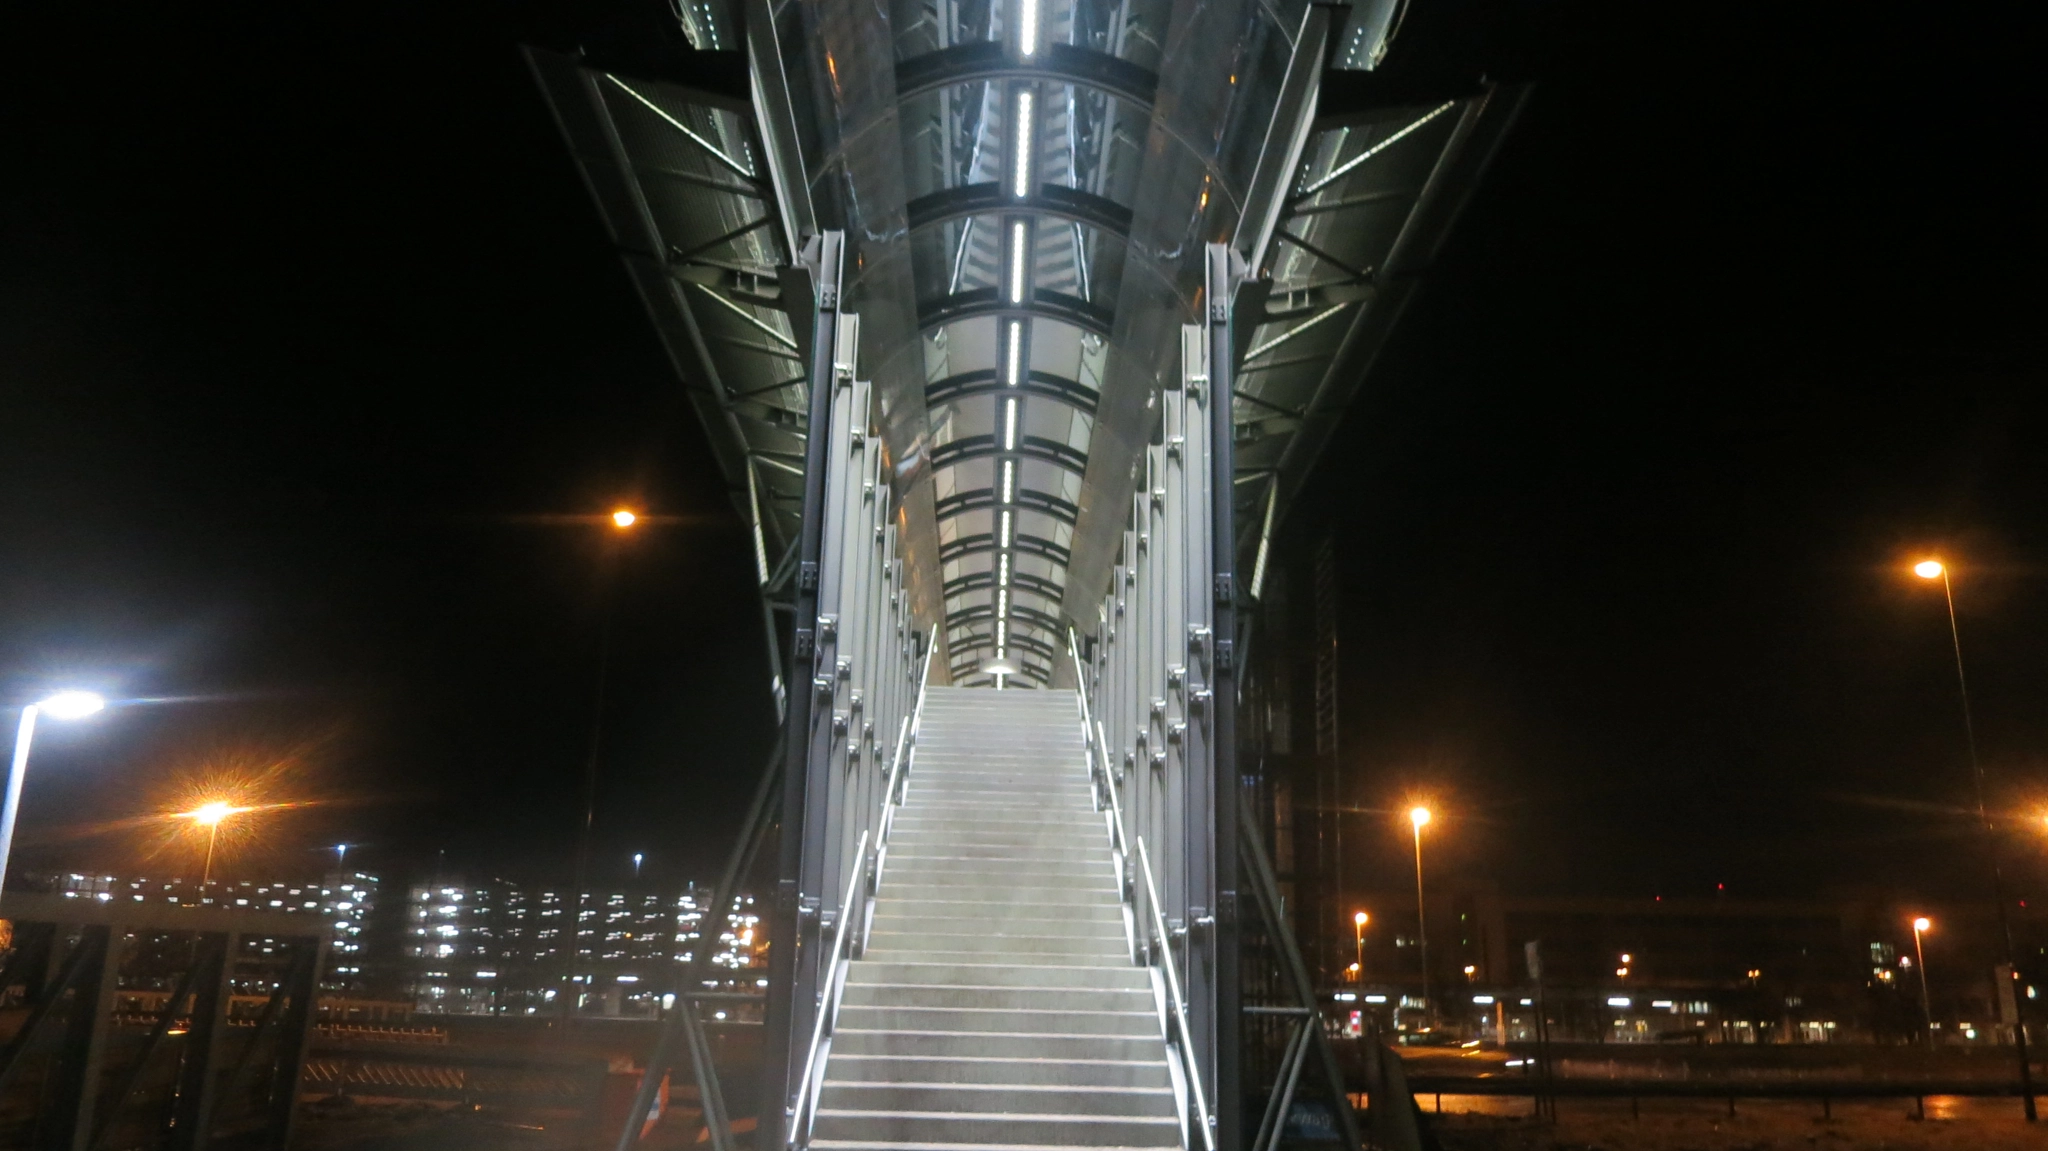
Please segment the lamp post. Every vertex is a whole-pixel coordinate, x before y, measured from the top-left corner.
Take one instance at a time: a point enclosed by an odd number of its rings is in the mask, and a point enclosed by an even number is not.
[[[0,891],[4,891],[5,880],[30,750],[38,716],[46,714],[55,719],[81,719],[103,710],[106,701],[97,694],[81,691],[65,691],[24,707],[20,719],[4,796],[4,802],[0,802]]]
[[[1912,571],[1923,580],[1939,579],[1943,589],[1949,622],[1967,747],[1970,759],[1977,812],[1991,866],[1994,896],[2010,979],[2018,979],[2018,967],[2003,883],[2002,868],[1994,830],[1986,807],[1984,773],[1978,754],[1961,648],[1950,573],[1944,562],[1930,558],[1916,564]],[[2015,995],[2014,1035],[2024,1113],[2028,1122],[2035,1122],[2038,1117],[2031,1075],[2021,997]]]
[[[1926,917],[1917,917],[1912,922],[1915,944],[1915,962],[1922,990],[1924,1029],[1927,1044],[1931,1049],[1934,1043],[1932,1032],[1931,1002],[1922,941],[1922,936],[1931,926],[1931,921]]]
[[[1429,990],[1429,975],[1427,953],[1426,918],[1424,893],[1421,829],[1431,820],[1431,813],[1426,807],[1416,806],[1409,813],[1413,832],[1416,867],[1418,913],[1418,942],[1421,972],[1421,994],[1425,1022],[1433,1026],[1434,1012]]]
[[[1369,914],[1361,910],[1354,914],[1353,919],[1355,934],[1355,947],[1356,951],[1354,967],[1354,982],[1362,982],[1362,971],[1363,929],[1369,921]]]
[[[224,801],[210,801],[191,811],[179,813],[182,817],[191,819],[198,825],[206,827],[208,832],[208,843],[202,879],[202,889],[210,883],[211,869],[214,858],[220,824],[229,817],[252,810],[252,808],[233,805]]]

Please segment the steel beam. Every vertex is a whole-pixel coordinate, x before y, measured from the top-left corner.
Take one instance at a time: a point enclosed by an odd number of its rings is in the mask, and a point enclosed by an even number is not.
[[[923,93],[966,83],[1005,80],[1046,80],[1088,87],[1150,109],[1157,91],[1157,74],[1116,56],[1065,43],[1046,43],[1034,57],[1026,60],[1001,41],[974,41],[916,55],[896,65],[896,89],[899,100],[906,100]]]
[[[759,1121],[763,1147],[785,1146],[810,1025],[817,1008],[815,979],[798,980],[802,959],[818,945],[819,897],[802,889],[807,802],[814,789],[811,768],[821,710],[816,704],[816,629],[819,570],[824,541],[826,446],[831,437],[830,406],[836,377],[842,274],[842,234],[829,230],[810,239],[800,263],[783,272],[784,296],[795,326],[807,334],[811,410],[807,442],[791,654],[787,665],[793,678],[788,707],[777,885],[774,896],[769,979],[784,992],[770,999],[765,1022],[764,1094]]]
[[[982,182],[946,188],[914,199],[908,205],[909,225],[912,232],[967,217],[1008,214],[1048,216],[1089,227],[1124,240],[1128,238],[1132,217],[1132,209],[1107,198],[1079,189],[1044,183],[1022,198],[1014,197],[1003,182]]]
[[[1067,294],[1042,288],[1034,289],[1025,304],[1011,304],[1001,297],[995,287],[973,289],[919,302],[918,321],[921,329],[926,331],[949,323],[981,317],[1026,316],[1067,324],[1108,339],[1115,319],[1111,309]]]

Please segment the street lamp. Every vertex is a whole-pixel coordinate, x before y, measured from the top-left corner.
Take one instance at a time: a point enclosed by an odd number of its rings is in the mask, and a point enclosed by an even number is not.
[[[1947,609],[1967,747],[1971,765],[1977,812],[1991,866],[1997,917],[2005,948],[2005,957],[2010,979],[2018,979],[2016,952],[2006,903],[2001,864],[1994,830],[1986,807],[1984,773],[1978,755],[1949,569],[1939,559],[1927,558],[1914,565],[1913,572],[1924,580],[1940,579]],[[2015,996],[2014,1033],[2022,1098],[2026,1120],[2033,1123],[2038,1118],[2027,1047],[2026,1028],[2019,997]]]
[[[1363,931],[1369,920],[1369,914],[1362,910],[1354,913],[1353,920],[1355,930],[1356,960],[1353,966],[1354,981],[1362,981],[1362,963]]]
[[[1418,907],[1418,943],[1421,966],[1421,994],[1426,1022],[1433,1022],[1434,1014],[1429,992],[1429,973],[1427,957],[1426,916],[1424,904],[1422,841],[1422,829],[1431,819],[1431,813],[1426,807],[1416,806],[1408,813],[1413,830],[1416,870]]]
[[[1929,1048],[1933,1046],[1931,1003],[1922,939],[1923,934],[1931,928],[1931,921],[1926,917],[1917,917],[1912,921],[1915,943],[1915,965],[1918,970],[1922,993],[1926,1041]]]
[[[20,719],[4,796],[4,803],[0,803],[0,891],[4,891],[4,886],[28,759],[37,718],[44,713],[55,719],[69,720],[85,718],[104,709],[105,699],[94,693],[82,691],[65,691],[24,707]]]
[[[208,830],[208,843],[201,888],[210,883],[211,871],[220,824],[231,816],[253,810],[249,807],[236,806],[219,800],[205,803],[191,811],[178,813],[181,817],[191,819]]]
[[[615,526],[620,529],[626,529],[632,527],[638,520],[638,515],[630,510],[622,508],[611,513],[610,519]]]

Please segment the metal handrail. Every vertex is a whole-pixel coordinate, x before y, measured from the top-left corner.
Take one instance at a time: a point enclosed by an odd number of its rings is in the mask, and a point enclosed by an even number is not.
[[[849,926],[855,918],[855,899],[861,898],[863,910],[875,892],[861,881],[872,873],[878,881],[881,855],[893,823],[893,813],[901,802],[900,789],[909,761],[915,756],[916,736],[927,694],[931,662],[937,644],[935,627],[920,670],[919,689],[912,710],[901,723],[882,801],[882,811],[873,834],[873,857],[869,852],[870,832],[863,831],[855,852],[857,866],[853,869],[835,925],[833,948],[823,961],[826,976],[803,1073],[791,1114],[787,1142],[793,1147],[808,1130],[807,1105],[814,1102],[811,1089],[828,1020],[835,1012],[843,984],[839,964],[845,950]]]
[[[867,868],[866,849],[870,833],[863,831],[857,846],[856,858],[861,864],[853,869],[835,927],[833,948],[823,961],[827,983],[821,995],[812,1037],[796,1099],[789,1140],[792,1145],[806,1125],[803,1121],[819,1050],[824,1036],[826,1022],[836,1001],[835,991],[839,980],[839,962],[847,937],[853,902],[859,892],[860,883]]]
[[[1199,1069],[1191,1043],[1184,998],[1182,994],[1154,878],[1142,836],[1136,840],[1139,867],[1144,882],[1153,930],[1158,942],[1158,966],[1163,970],[1180,1040],[1177,1045],[1196,1108],[1204,1148],[1215,1151],[1214,1136]],[[1105,735],[1099,720],[1094,720],[1087,696],[1086,669],[1080,659],[1074,632],[1069,628],[1069,653],[1075,664],[1077,687],[1082,710],[1084,741],[1090,747],[1091,761],[1100,772],[1111,809],[1112,847],[1129,856],[1129,844],[1124,827],[1117,784],[1108,760]]]
[[[1100,774],[1105,792],[1108,796],[1112,818],[1112,847],[1126,855],[1130,852],[1124,828],[1118,790],[1106,748],[1106,739],[1100,721],[1093,718],[1087,692],[1086,669],[1080,660],[1076,638],[1071,626],[1068,631],[1070,657],[1075,664],[1077,689],[1081,706],[1084,743],[1089,749],[1092,769]]]
[[[1143,838],[1139,836],[1136,841],[1139,860],[1146,887],[1154,929],[1159,940],[1161,957],[1158,966],[1163,970],[1168,984],[1169,998],[1174,1009],[1180,1042],[1179,1047],[1188,1072],[1187,1078],[1194,1099],[1205,1148],[1214,1151],[1214,1138],[1200,1076],[1191,1043],[1184,1001],[1180,989],[1166,926],[1160,911],[1160,905]]]

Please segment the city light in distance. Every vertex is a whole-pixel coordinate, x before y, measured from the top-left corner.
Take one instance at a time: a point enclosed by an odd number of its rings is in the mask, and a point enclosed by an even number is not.
[[[1914,565],[1913,572],[1921,578],[1931,580],[1941,577],[1945,570],[1943,563],[1929,558]]]
[[[622,508],[611,513],[611,521],[617,528],[624,529],[632,527],[640,517],[633,511]]]

